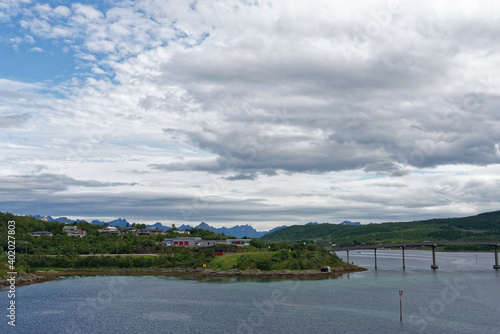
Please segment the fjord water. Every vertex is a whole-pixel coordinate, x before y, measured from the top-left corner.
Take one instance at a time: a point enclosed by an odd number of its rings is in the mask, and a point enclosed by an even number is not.
[[[196,279],[159,276],[73,276],[57,281],[18,287],[16,295],[17,320],[15,329],[7,325],[7,290],[0,291],[0,304],[4,314],[0,329],[1,333],[362,333],[500,333],[500,274],[493,269],[494,257],[492,253],[437,253],[438,271],[431,270],[431,251],[406,251],[406,271],[402,270],[401,250],[377,250],[378,270],[374,269],[373,251],[350,251],[350,260],[370,270],[366,272],[352,273],[335,279],[317,280],[276,280]],[[403,321],[400,322],[398,290],[402,290]],[[345,252],[338,252],[340,257],[345,258]]]

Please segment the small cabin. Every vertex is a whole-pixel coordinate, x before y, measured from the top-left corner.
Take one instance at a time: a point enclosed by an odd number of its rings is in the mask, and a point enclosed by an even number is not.
[[[225,250],[224,248],[216,247],[203,247],[195,249],[195,252],[197,252],[201,250],[214,250],[215,257],[216,256],[224,256],[225,254]]]

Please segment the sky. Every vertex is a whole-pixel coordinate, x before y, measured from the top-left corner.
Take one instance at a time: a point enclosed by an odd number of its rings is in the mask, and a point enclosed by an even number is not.
[[[197,224],[202,221],[216,227],[250,224],[259,230],[310,222],[338,223],[347,220],[369,223],[466,216],[500,209],[500,52],[500,3],[493,1],[376,1],[222,0],[52,1],[4,0],[0,4],[0,211],[24,215],[47,215],[86,219],[127,219],[130,223]]]

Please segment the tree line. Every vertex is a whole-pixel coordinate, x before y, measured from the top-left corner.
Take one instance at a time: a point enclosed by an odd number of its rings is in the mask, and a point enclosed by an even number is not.
[[[103,228],[107,225],[95,225],[84,221],[67,225],[59,222],[50,222],[39,220],[26,216],[16,216],[11,213],[0,213],[0,236],[2,236],[0,243],[0,253],[7,249],[7,222],[12,220],[16,221],[16,251],[19,253],[39,255],[45,254],[54,255],[60,255],[72,253],[85,254],[93,253],[100,254],[161,253],[163,247],[159,244],[166,238],[174,238],[178,236],[187,236],[176,234],[175,229],[167,231],[164,235],[142,236],[129,232],[119,236],[101,233],[97,230]],[[232,237],[201,229],[192,229],[189,236],[213,240],[224,240]],[[74,226],[87,232],[87,236],[81,238],[68,236],[62,232],[63,226]],[[36,231],[50,231],[54,236],[31,236],[31,233]],[[135,228],[144,226],[139,225]]]

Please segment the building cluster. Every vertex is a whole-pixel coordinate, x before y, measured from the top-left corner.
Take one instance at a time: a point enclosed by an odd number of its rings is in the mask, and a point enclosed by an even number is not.
[[[160,228],[154,227],[149,227],[142,229],[138,229],[133,226],[124,227],[120,229],[112,226],[108,226],[97,230],[101,233],[110,234],[116,234],[120,235],[121,234],[130,232],[135,234],[144,236],[157,235],[164,235],[168,232]],[[175,231],[176,233],[181,234],[190,234],[190,231]]]
[[[164,246],[169,246],[195,247],[202,249],[204,249],[199,247],[208,247],[218,245],[227,245],[246,246],[250,245],[250,239],[236,239],[214,240],[203,240],[199,237],[180,237],[178,236],[174,238],[166,238],[162,243]],[[155,227],[150,227],[143,229],[137,229],[134,227],[125,227],[120,230],[116,227],[112,226],[107,226],[97,231],[104,234],[119,235],[129,232],[139,235],[164,235],[167,233],[163,230]],[[75,226],[65,226],[61,229],[64,235],[78,237],[83,237],[87,235],[86,231],[80,229]],[[53,236],[52,232],[44,231],[39,231],[31,233],[32,236]],[[216,255],[224,255],[224,250],[222,249],[216,249]],[[189,231],[175,231],[176,233],[183,234],[189,234]]]
[[[78,237],[83,237],[87,235],[87,232],[74,226],[64,226],[62,230],[63,234],[65,234],[69,236]],[[53,233],[46,231],[37,231],[31,233],[31,236],[36,236],[34,237],[43,236],[53,236]]]
[[[147,236],[156,235],[165,235],[168,233],[164,230],[156,227],[149,227],[142,229],[137,229],[132,226],[128,227],[124,227],[120,229],[116,227],[112,226],[107,226],[97,231],[103,234],[120,235],[129,232],[133,233],[137,235]],[[88,234],[83,230],[79,229],[75,226],[64,226],[62,229],[63,234],[65,234],[69,236],[82,237],[86,236]],[[46,231],[31,232],[31,236],[53,236],[53,233]],[[185,234],[189,235],[191,233],[188,231],[174,231],[178,234]]]
[[[223,245],[229,245],[246,246],[250,245],[250,239],[237,239],[215,240],[203,240],[199,237],[177,237],[175,238],[167,238],[163,240],[163,245],[168,246],[172,246],[195,247],[204,247],[218,245],[216,244]]]
[[[79,237],[83,237],[87,235],[86,231],[79,229],[75,226],[64,226],[62,230],[63,234],[65,234],[69,236]]]

